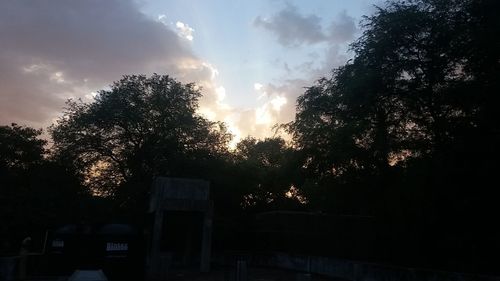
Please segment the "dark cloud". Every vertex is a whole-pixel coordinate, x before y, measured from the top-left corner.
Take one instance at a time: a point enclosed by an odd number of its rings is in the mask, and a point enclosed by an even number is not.
[[[322,25],[322,19],[315,15],[304,15],[300,14],[296,6],[288,3],[285,8],[269,18],[265,18],[258,16],[254,21],[254,26],[261,27],[275,34],[279,43],[286,47],[294,47],[305,44],[312,44],[324,42],[331,44],[341,44],[353,39],[357,30],[354,18],[350,16],[344,11],[338,15],[338,17],[331,22],[329,27],[325,32]]]
[[[329,27],[328,36],[331,42],[338,43],[343,43],[348,42],[354,39],[354,36],[357,31],[357,29],[354,18],[348,15],[345,10],[339,14],[337,18],[332,21]]]
[[[25,73],[21,67],[16,67],[16,62],[4,57],[0,57],[0,124],[7,124],[13,122],[25,123],[27,121],[31,121],[40,126],[37,118],[43,118],[51,114],[51,104],[61,104],[57,94],[53,94],[54,89],[51,90],[50,83],[45,83],[51,79],[46,75],[30,75],[29,79],[23,76]],[[47,94],[42,95],[33,93],[36,91],[39,93],[43,92]]]
[[[18,122],[24,124],[43,126],[51,123],[61,110],[67,98],[85,98],[90,92],[104,87],[124,74],[149,73],[179,73],[184,71],[178,67],[184,63],[197,64],[198,69],[204,67],[191,52],[189,45],[172,30],[161,23],[145,16],[133,0],[112,0],[102,1],[96,0],[76,1],[54,0],[36,0],[0,1],[0,123]],[[190,66],[185,69],[197,69]]]
[[[281,11],[271,17],[272,18],[266,19],[259,16],[253,21],[255,26],[264,28],[275,34],[279,43],[285,46],[293,46],[300,45],[304,43],[311,44],[324,41],[326,38],[322,31],[321,22],[321,18],[314,15],[303,16],[298,11],[296,7],[288,3],[287,6]]]

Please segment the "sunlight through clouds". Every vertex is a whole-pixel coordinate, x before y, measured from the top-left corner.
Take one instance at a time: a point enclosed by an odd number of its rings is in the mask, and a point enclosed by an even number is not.
[[[273,98],[270,102],[274,110],[278,112],[282,109],[280,108],[287,103],[287,99],[285,97],[281,96],[276,96],[278,97]]]
[[[271,5],[266,9],[255,9],[237,16],[228,23],[226,18],[214,16],[217,8],[210,4],[202,19],[187,9],[175,7],[176,4],[159,2],[157,7],[148,11],[149,2],[139,3],[133,0],[111,0],[107,1],[89,0],[80,2],[55,0],[44,6],[28,1],[3,1],[0,10],[0,33],[3,44],[0,53],[0,122],[27,124],[36,127],[47,127],[61,113],[68,98],[94,100],[97,92],[125,75],[136,74],[166,74],[184,83],[194,83],[201,93],[197,113],[213,121],[224,121],[237,140],[250,135],[259,138],[274,135],[273,126],[291,121],[295,112],[295,98],[304,91],[304,86],[312,84],[320,75],[325,75],[340,59],[341,54],[336,45],[350,38],[356,29],[349,11],[336,10],[333,18],[315,14],[298,3]],[[293,52],[288,52],[290,46],[307,46],[310,50],[295,48]],[[7,11],[22,11],[23,17],[15,16]],[[257,43],[263,40],[265,47],[260,50]],[[267,40],[269,33],[274,34],[276,40]],[[286,76],[280,76],[284,65],[287,70]],[[269,62],[277,60],[281,63],[274,65]],[[308,53],[319,54],[314,59]],[[21,109],[16,104],[24,104]]]
[[[228,116],[223,120],[224,122],[227,126],[229,132],[233,135],[233,139],[230,141],[229,146],[230,149],[235,149],[237,144],[240,142],[243,137],[243,135],[241,131],[237,125],[235,123],[233,116]]]
[[[260,91],[262,89],[263,85],[259,83],[254,83],[254,88],[256,91]]]
[[[217,87],[215,91],[216,91],[217,97],[217,102],[221,102],[225,99],[226,93],[225,88],[221,86],[219,87]]]
[[[217,114],[215,112],[208,108],[204,107],[200,107],[197,111],[198,114],[210,120],[216,120],[217,116]]]
[[[259,107],[255,110],[255,123],[259,125],[260,124],[266,125],[270,125],[272,121],[271,112],[270,114],[269,108],[269,104],[265,104]]]

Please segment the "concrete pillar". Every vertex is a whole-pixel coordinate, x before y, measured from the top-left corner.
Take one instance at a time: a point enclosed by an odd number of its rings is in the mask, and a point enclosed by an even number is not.
[[[161,263],[160,250],[163,222],[164,212],[161,210],[155,210],[154,220],[152,234],[150,259],[148,263],[148,280],[159,280],[161,277]]]
[[[238,258],[236,261],[235,277],[235,281],[247,281],[248,279],[248,265],[247,260],[242,258]]]
[[[211,251],[212,229],[213,206],[211,202],[210,203],[209,208],[205,211],[204,215],[203,224],[203,229],[201,245],[201,250],[200,271],[203,272],[210,272]]]

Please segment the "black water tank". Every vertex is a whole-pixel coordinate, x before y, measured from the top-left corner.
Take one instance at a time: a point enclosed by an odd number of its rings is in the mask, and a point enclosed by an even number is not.
[[[78,268],[84,268],[93,267],[93,261],[95,258],[95,248],[92,244],[93,236],[91,227],[87,225],[67,224],[55,230],[49,238],[46,245],[50,269],[51,273],[56,274],[67,274],[72,272]]]
[[[95,234],[96,238],[98,261],[107,276],[112,280],[137,280],[142,277],[144,266],[144,250],[141,233],[137,229],[130,225],[126,224],[106,224],[96,230]]]

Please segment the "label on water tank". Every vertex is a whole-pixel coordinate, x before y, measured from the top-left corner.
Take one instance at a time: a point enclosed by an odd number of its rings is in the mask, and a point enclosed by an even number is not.
[[[64,247],[64,241],[62,240],[55,239],[57,240],[52,240],[52,247],[56,248],[60,248]]]
[[[106,251],[128,251],[128,243],[118,243],[108,242],[106,245]]]

